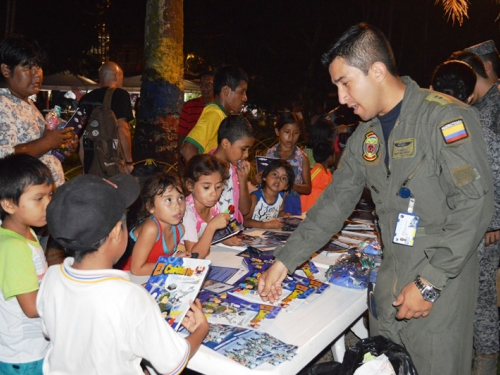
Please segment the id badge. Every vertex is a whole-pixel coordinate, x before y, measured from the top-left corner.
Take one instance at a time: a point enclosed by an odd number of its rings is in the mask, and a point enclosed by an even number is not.
[[[399,244],[407,246],[413,246],[419,221],[419,217],[413,214],[407,213],[398,213],[398,219],[393,239],[393,243]]]

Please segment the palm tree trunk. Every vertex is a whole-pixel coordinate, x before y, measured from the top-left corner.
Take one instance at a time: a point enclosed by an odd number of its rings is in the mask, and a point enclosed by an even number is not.
[[[177,161],[177,135],[178,119],[183,101],[183,0],[147,0],[147,6],[145,36],[145,66],[142,77],[141,92],[141,106],[137,118],[137,124],[133,144],[133,156],[135,162],[148,158],[152,158],[156,160],[173,164]]]

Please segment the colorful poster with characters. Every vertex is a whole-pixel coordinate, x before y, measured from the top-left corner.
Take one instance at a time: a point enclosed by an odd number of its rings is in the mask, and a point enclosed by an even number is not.
[[[176,330],[180,328],[182,320],[190,308],[189,303],[190,300],[194,301],[198,294],[205,278],[209,270],[210,261],[190,258],[166,257],[160,257],[145,287],[146,290],[154,297],[157,302],[162,314],[167,322]]]

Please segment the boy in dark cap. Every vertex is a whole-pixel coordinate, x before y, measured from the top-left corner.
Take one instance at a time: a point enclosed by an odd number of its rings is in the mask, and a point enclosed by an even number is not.
[[[479,57],[483,61],[488,78],[494,83],[499,83],[500,59],[498,51],[493,40],[489,40],[478,44],[464,49],[465,52],[473,53]]]
[[[126,210],[139,196],[139,187],[133,176],[119,174],[107,180],[91,175],[80,175],[59,188],[47,209],[47,221],[50,232],[56,241],[60,243],[71,257],[66,258],[63,264],[50,267],[45,276],[37,298],[37,309],[43,321],[44,331],[52,342],[43,365],[44,373],[96,373],[143,374],[140,363],[144,358],[160,373],[180,373],[190,357],[195,353],[208,331],[208,324],[202,312],[199,301],[191,304],[192,311],[188,312],[183,324],[192,334],[185,339],[177,335],[162,317],[156,302],[141,286],[131,283],[127,273],[112,269],[114,263],[122,256],[127,244]]]

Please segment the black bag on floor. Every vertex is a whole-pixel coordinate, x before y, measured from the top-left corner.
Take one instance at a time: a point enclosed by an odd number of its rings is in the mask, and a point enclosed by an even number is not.
[[[346,351],[342,365],[342,369],[337,375],[350,375],[354,374],[355,370],[363,364],[363,358],[365,354],[369,352],[374,356],[378,356],[382,354],[386,355],[391,363],[397,375],[418,375],[417,371],[409,354],[403,346],[396,344],[390,340],[382,336],[377,336],[360,340],[357,344]]]

